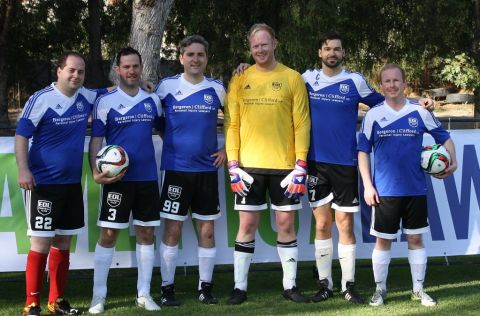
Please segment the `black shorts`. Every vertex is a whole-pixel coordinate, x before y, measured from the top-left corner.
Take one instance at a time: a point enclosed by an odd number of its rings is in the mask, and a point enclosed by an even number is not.
[[[233,209],[243,211],[260,211],[268,208],[266,195],[268,189],[271,210],[279,211],[289,211],[298,210],[302,208],[300,200],[287,198],[284,194],[286,188],[282,188],[280,185],[281,182],[287,175],[279,175],[261,174],[249,173],[254,179],[254,181],[249,189],[249,194],[245,197],[241,197],[235,194],[235,205]]]
[[[75,184],[38,184],[33,191],[25,190],[25,202],[28,219],[28,229],[27,233],[29,236],[42,237],[53,237],[56,235],[73,235],[81,233],[84,229],[84,210],[82,189],[80,183]]]
[[[207,172],[183,172],[166,170],[164,174],[160,203],[161,207],[160,217],[181,221],[185,221],[188,216],[188,210],[191,209],[192,217],[201,220],[214,220],[219,218],[221,214],[219,205],[218,182],[218,176],[217,171]]]
[[[400,226],[400,221],[402,225],[402,229],[405,234],[422,234],[429,231],[427,204],[427,199],[425,195],[419,196],[391,197],[379,197],[380,202],[378,206],[372,207],[372,218],[370,232],[371,235],[385,239],[396,239]]]
[[[316,162],[314,161],[308,161],[308,174],[307,187],[310,205],[313,208],[321,206],[332,202],[332,208],[339,211],[348,212],[357,212],[360,210],[359,205],[358,182],[358,171],[356,166],[350,166]]]
[[[97,225],[102,227],[121,229],[129,227],[129,223],[130,213],[132,213],[133,221],[133,225],[144,226],[160,226],[159,205],[159,190],[157,181],[122,182],[121,181],[110,184],[102,185],[101,190],[102,197]]]

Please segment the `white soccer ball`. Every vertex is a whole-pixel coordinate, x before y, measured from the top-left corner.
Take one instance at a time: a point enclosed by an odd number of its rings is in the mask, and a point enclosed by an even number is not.
[[[449,153],[444,146],[438,144],[427,146],[423,147],[421,155],[421,166],[423,170],[430,174],[436,175],[441,173],[450,166],[451,158]]]
[[[97,153],[96,158],[96,166],[98,170],[102,173],[106,171],[109,177],[113,177],[119,174],[128,168],[129,164],[129,158],[127,152],[121,147],[117,145],[109,145],[104,147]]]

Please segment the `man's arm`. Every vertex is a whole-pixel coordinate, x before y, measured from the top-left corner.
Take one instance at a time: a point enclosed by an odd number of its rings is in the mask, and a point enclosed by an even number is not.
[[[97,169],[96,164],[96,156],[102,146],[103,141],[103,137],[91,137],[89,145],[89,161],[92,172],[93,177],[95,182],[99,184],[108,184],[116,182],[120,180],[123,176],[125,172],[123,172],[118,175],[114,177],[108,177],[108,172],[104,172],[102,173]]]
[[[453,174],[453,173],[457,168],[457,163],[455,147],[453,142],[451,138],[448,138],[442,145],[446,148],[450,155],[451,160],[450,163],[449,167],[442,173],[438,175],[434,175],[435,178],[442,179],[446,178],[451,175]]]
[[[358,166],[359,170],[362,180],[364,188],[364,198],[366,203],[370,206],[374,206],[378,205],[379,201],[378,194],[372,182],[370,168],[370,155],[367,153],[362,151],[358,151]]]
[[[29,190],[33,190],[36,184],[33,176],[29,168],[28,161],[28,150],[29,140],[21,135],[15,134],[15,152],[16,160],[18,168],[18,181],[19,185],[22,189]]]

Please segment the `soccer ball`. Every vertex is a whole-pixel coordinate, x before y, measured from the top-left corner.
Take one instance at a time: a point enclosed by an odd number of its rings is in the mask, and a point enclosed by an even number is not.
[[[107,171],[109,177],[113,177],[119,174],[123,171],[127,169],[129,165],[129,158],[127,152],[121,147],[117,145],[109,145],[104,147],[97,153],[96,158],[96,165],[98,170],[103,173],[103,172]]]
[[[451,162],[450,154],[445,147],[439,144],[428,146],[423,147],[421,155],[421,166],[423,170],[430,174],[436,175],[441,173],[448,168]]]

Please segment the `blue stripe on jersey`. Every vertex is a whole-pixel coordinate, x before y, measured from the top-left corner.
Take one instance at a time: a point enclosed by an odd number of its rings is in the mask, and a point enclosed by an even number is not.
[[[403,196],[426,195],[426,188],[425,175],[420,166],[420,158],[424,132],[432,135],[437,143],[444,143],[449,137],[449,133],[433,120],[431,113],[412,103],[407,103],[400,111],[396,112],[385,103],[383,103],[368,112],[364,119],[358,142],[358,150],[368,153],[373,149],[374,153],[374,164],[373,181],[379,196]]]
[[[26,108],[22,116],[24,118],[28,118],[38,98],[43,94],[53,90],[53,87],[51,86],[47,86],[47,87],[34,93],[30,98],[27,103]]]

